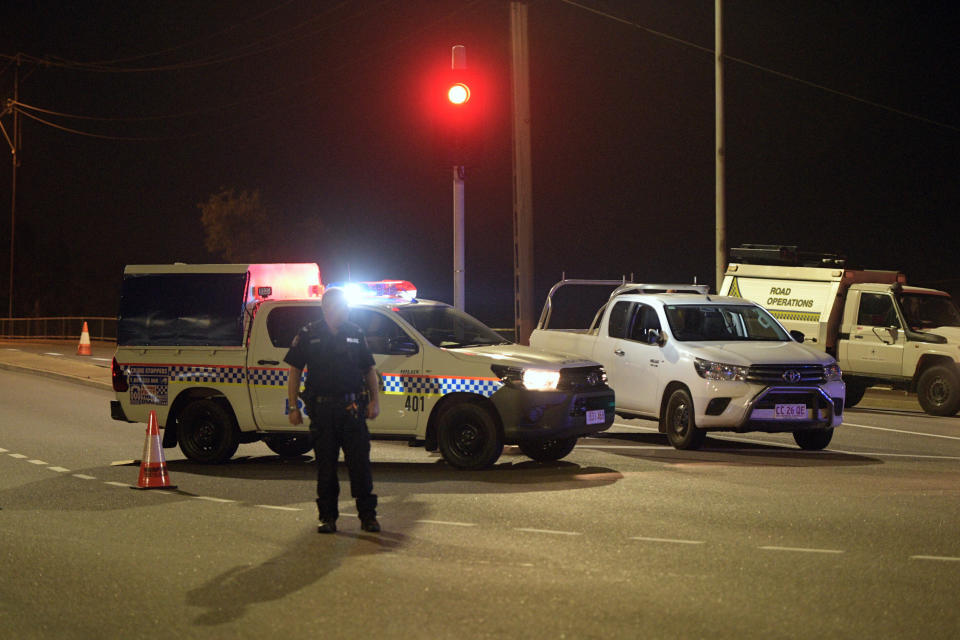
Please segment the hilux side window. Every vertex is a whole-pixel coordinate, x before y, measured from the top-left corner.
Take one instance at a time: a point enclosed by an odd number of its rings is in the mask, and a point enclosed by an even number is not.
[[[901,327],[891,296],[883,293],[873,293],[861,292],[860,303],[857,325],[880,327]]]
[[[653,329],[659,332],[661,328],[660,322],[655,309],[647,305],[638,303],[635,310],[633,324],[629,339],[646,343],[647,341],[646,337],[649,330]]]
[[[349,320],[360,327],[364,332],[369,349],[373,354],[390,354],[389,346],[391,340],[407,335],[395,321],[383,314],[369,309],[353,308],[350,312]]]
[[[632,310],[636,303],[625,301],[618,301],[611,310],[608,325],[608,336],[616,338],[627,338],[629,329],[629,322],[632,318]]]
[[[267,317],[266,325],[270,340],[274,347],[283,348],[289,348],[294,337],[304,326],[321,318],[322,314],[318,306],[289,306],[273,308]]]

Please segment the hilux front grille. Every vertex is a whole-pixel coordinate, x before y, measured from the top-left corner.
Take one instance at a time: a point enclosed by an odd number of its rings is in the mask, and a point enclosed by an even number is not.
[[[783,364],[775,365],[753,365],[748,368],[747,381],[760,384],[769,385],[798,384],[821,384],[825,382],[824,367],[820,365],[799,364],[797,365]]]
[[[560,373],[560,377],[557,388],[560,390],[575,391],[575,392],[601,389],[605,387],[607,378],[603,366],[593,366],[563,368]]]

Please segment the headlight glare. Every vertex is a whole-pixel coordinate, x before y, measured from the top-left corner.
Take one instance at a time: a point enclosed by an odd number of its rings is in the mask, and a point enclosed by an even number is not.
[[[710,380],[733,381],[746,381],[749,367],[710,361],[700,358],[696,358],[694,363],[697,373],[703,378]]]
[[[559,381],[560,375],[559,371],[555,371],[534,369],[525,369],[522,375],[522,384],[526,389],[543,391],[556,389]]]

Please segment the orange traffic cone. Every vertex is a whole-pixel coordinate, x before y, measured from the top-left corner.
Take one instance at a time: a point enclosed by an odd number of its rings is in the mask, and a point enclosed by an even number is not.
[[[158,423],[155,412],[151,410],[149,418],[139,475],[137,489],[153,489],[158,488],[173,489],[177,487],[171,483],[160,442]]]
[[[84,321],[81,335],[77,351],[77,355],[90,356],[92,355],[91,346],[87,322]]]

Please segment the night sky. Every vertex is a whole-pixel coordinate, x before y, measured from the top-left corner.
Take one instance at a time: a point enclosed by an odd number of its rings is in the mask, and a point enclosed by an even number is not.
[[[0,91],[11,98],[14,69],[7,56],[29,54],[21,66],[20,101],[37,108],[102,119],[81,119],[31,112],[57,125],[122,140],[80,136],[24,118],[18,178],[14,315],[114,315],[123,264],[223,261],[205,251],[198,204],[223,187],[259,191],[275,212],[275,229],[262,231],[274,261],[318,261],[326,280],[400,278],[414,281],[423,297],[452,301],[452,202],[450,169],[438,159],[425,79],[449,65],[451,45],[466,45],[468,64],[487,75],[490,98],[483,116],[483,143],[466,173],[466,296],[468,312],[495,326],[512,326],[512,199],[508,1],[366,0],[331,2],[300,0],[10,1],[0,7]],[[846,254],[856,266],[904,270],[910,281],[960,293],[957,247],[960,228],[960,107],[958,96],[960,2],[727,0],[725,10],[728,243],[781,243]],[[581,4],[637,24],[633,26],[557,0],[530,2],[531,82],[535,235],[535,308],[559,276],[613,278],[633,272],[640,281],[712,281],[714,270],[714,118],[713,1],[707,0],[577,0]],[[0,301],[6,314],[9,274],[10,162],[0,163]],[[319,222],[311,233],[299,232],[305,219]]]

